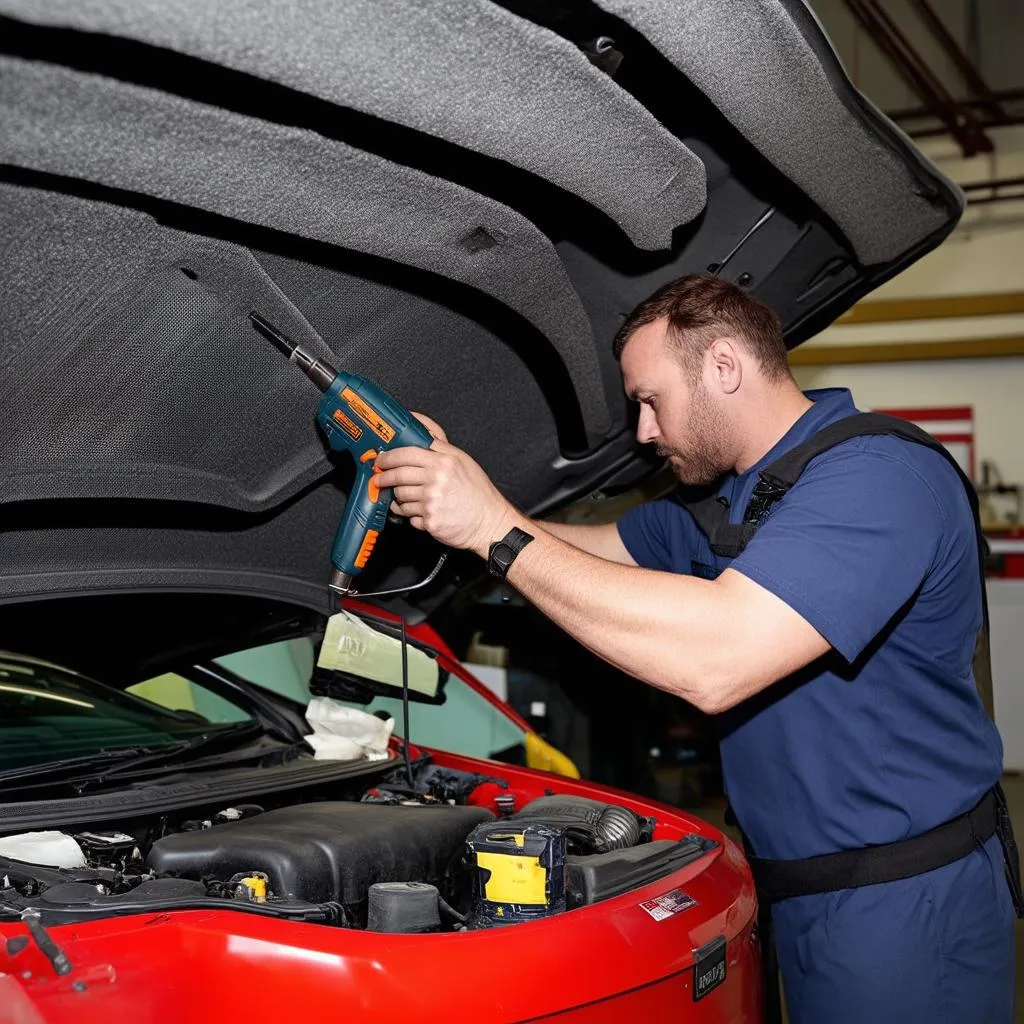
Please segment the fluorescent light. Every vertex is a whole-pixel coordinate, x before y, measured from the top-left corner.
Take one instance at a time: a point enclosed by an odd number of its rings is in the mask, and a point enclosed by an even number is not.
[[[0,670],[7,672],[13,672],[25,675],[35,675],[37,671],[33,667],[5,662],[0,662]]]
[[[92,703],[48,692],[43,690],[39,690],[5,684],[0,684],[0,691],[17,693],[64,703],[91,709],[96,706]]]

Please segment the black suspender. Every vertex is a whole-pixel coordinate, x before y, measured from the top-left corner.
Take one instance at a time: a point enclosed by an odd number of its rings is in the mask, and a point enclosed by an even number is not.
[[[723,557],[735,557],[744,550],[771,509],[795,484],[806,468],[816,457],[840,444],[857,437],[873,435],[893,435],[929,448],[941,454],[956,471],[968,495],[980,536],[977,495],[971,482],[947,450],[929,434],[912,423],[878,413],[857,413],[827,426],[806,441],[797,445],[761,471],[741,523],[733,524],[729,522],[728,506],[724,499],[713,496],[685,505],[701,529],[709,538],[714,552]]]
[[[796,446],[762,470],[741,522],[737,524],[729,523],[729,508],[726,499],[713,496],[684,505],[709,540],[714,553],[720,557],[735,558],[744,550],[774,506],[792,488],[808,465],[818,456],[855,437],[884,435],[895,436],[931,449],[943,456],[956,472],[968,497],[974,519],[983,610],[983,624],[975,651],[974,668],[975,678],[982,701],[991,716],[993,708],[990,655],[988,641],[988,610],[985,583],[985,563],[988,547],[981,528],[978,498],[973,484],[947,449],[924,430],[907,421],[877,413],[857,413],[831,424]]]

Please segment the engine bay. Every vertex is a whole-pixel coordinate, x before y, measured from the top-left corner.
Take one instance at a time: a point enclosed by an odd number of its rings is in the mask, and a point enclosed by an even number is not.
[[[203,816],[172,815],[58,832],[25,833],[0,839],[0,915],[38,915],[42,924],[62,924],[118,915],[171,910],[226,908],[280,918],[376,931],[412,933],[471,930],[507,926],[571,911],[643,886],[706,854],[717,843],[699,835],[654,840],[655,821],[617,804],[550,792],[520,803],[504,781],[421,762],[412,785],[399,770],[367,789],[294,802],[235,803]]]

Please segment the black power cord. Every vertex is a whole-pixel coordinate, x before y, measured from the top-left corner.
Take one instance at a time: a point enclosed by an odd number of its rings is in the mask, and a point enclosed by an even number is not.
[[[447,560],[450,551],[444,550],[434,567],[429,574],[417,583],[395,588],[364,593],[357,590],[351,590],[350,596],[365,599],[406,593],[423,588],[431,583],[437,577]]]
[[[409,750],[410,713],[409,702],[409,686],[407,648],[406,622],[404,616],[400,616],[403,708],[403,740],[402,747],[409,789],[414,790],[414,779]]]

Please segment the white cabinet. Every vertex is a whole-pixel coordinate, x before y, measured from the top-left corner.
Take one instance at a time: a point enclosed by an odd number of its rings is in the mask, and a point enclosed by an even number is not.
[[[1004,743],[1004,765],[1007,770],[1024,771],[1024,579],[1006,579],[990,578],[987,585],[989,602],[995,719]]]

